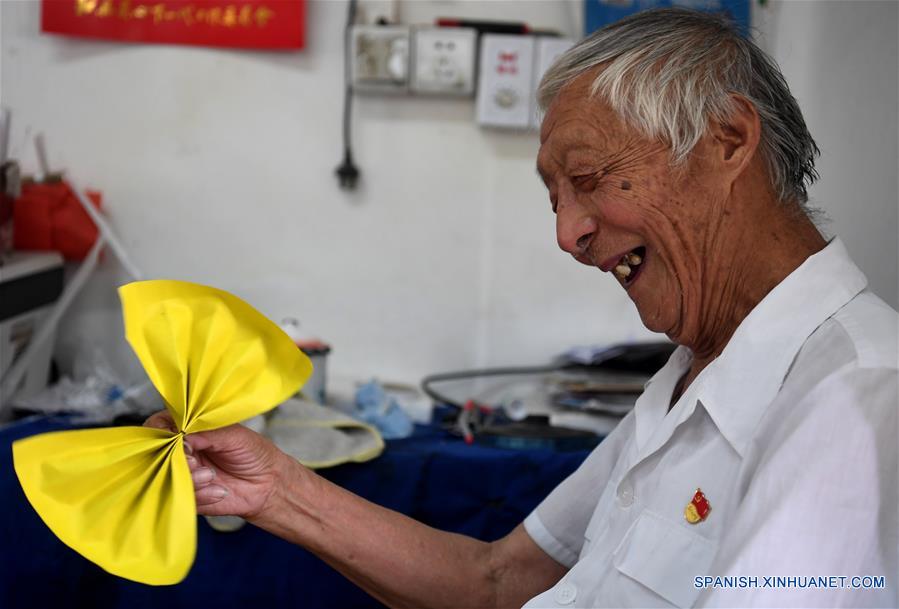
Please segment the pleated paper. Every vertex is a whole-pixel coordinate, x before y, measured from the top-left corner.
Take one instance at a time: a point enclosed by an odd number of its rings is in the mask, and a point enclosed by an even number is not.
[[[160,280],[132,283],[120,288],[126,336],[174,420],[179,433],[143,427],[120,427],[54,432],[20,440],[13,444],[14,467],[26,497],[49,528],[67,545],[112,574],[149,585],[178,584],[189,572],[196,553],[196,510],[193,487],[184,452],[183,435],[230,425],[267,411],[293,395],[312,374],[311,362],[277,326],[240,299],[220,290],[184,282]]]

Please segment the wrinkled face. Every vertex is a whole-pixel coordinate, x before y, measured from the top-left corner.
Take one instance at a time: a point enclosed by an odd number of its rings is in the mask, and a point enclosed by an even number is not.
[[[628,126],[599,98],[587,98],[588,74],[564,89],[553,102],[543,122],[537,168],[548,189],[556,219],[558,245],[584,264],[595,266],[610,274],[632,298],[646,327],[666,334],[677,342],[690,341],[699,332],[704,287],[714,275],[714,229],[717,211],[727,194],[703,166],[703,141],[699,144],[685,166],[672,170],[666,145],[646,139]]]

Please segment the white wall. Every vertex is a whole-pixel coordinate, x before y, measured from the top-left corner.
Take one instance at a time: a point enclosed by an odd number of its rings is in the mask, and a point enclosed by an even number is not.
[[[340,376],[370,376],[414,382],[428,372],[483,365],[537,363],[574,344],[611,342],[648,336],[627,297],[612,280],[573,262],[556,248],[549,203],[534,170],[536,135],[487,132],[475,126],[472,100],[358,97],[355,114],[355,155],[364,175],[358,193],[339,192],[332,172],[339,162],[344,2],[309,1],[307,49],[299,53],[265,53],[182,47],[125,45],[40,35],[38,2],[0,1],[0,100],[14,110],[13,152],[34,170],[30,138],[37,130],[46,133],[52,163],[105,193],[108,215],[145,275],[210,283],[242,296],[275,320],[291,314],[335,346],[330,370]],[[896,4],[772,3],[763,28],[767,45],[783,65],[823,150],[822,179],[812,195],[834,220],[829,230],[841,234],[872,279],[872,286],[895,306],[897,301]],[[572,35],[580,31],[579,4],[567,2],[431,2],[400,2],[400,15],[406,22],[425,22],[436,16],[514,17]],[[75,346],[86,337],[124,349],[113,286],[124,279],[116,265],[108,261],[66,320],[58,345],[63,364],[70,364]]]
[[[827,235],[839,235],[856,261],[869,278],[869,287],[896,308],[899,304],[899,243],[897,179],[899,172],[899,59],[899,3],[892,1],[847,0],[769,2],[766,9],[756,10],[755,19],[761,46],[776,58],[800,105],[808,125],[822,152],[817,167],[822,179],[810,189],[810,202],[824,211],[830,221],[822,226]]]

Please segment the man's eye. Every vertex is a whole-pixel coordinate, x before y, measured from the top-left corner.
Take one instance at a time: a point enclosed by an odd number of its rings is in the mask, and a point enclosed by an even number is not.
[[[583,174],[575,175],[570,178],[572,184],[577,188],[591,187],[592,185],[600,176],[600,172],[592,172]]]

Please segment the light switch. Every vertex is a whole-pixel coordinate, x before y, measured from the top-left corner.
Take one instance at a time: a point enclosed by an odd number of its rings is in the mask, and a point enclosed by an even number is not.
[[[481,39],[478,92],[477,97],[477,120],[480,125],[511,128],[526,128],[531,124],[532,104],[532,76],[534,61],[535,40],[533,36],[518,35],[484,34]]]

